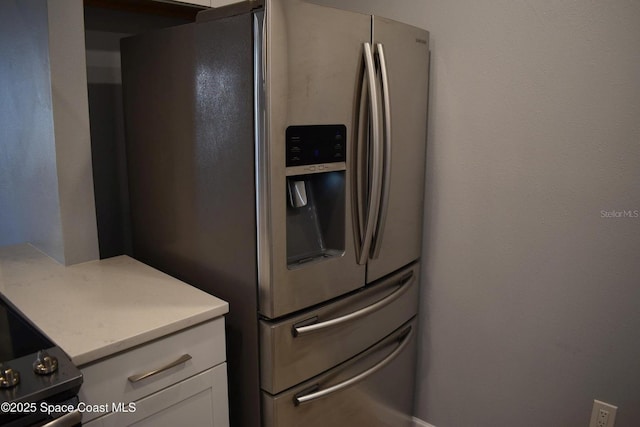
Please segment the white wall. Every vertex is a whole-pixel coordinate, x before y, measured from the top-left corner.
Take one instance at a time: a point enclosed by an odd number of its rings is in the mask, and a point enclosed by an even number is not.
[[[640,218],[606,218],[608,211],[640,211],[640,1],[545,0],[523,1],[350,0],[346,2],[324,0],[320,1],[384,15],[426,28],[431,32],[432,62],[422,304],[422,343],[416,415],[438,427],[493,426],[587,426],[593,398],[619,405],[616,427],[640,426]]]

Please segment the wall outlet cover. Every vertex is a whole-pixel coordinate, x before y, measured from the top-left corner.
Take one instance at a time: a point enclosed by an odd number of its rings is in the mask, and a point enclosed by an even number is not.
[[[607,403],[598,400],[594,400],[594,402],[590,422],[589,427],[614,427],[615,420],[617,409],[617,407]]]

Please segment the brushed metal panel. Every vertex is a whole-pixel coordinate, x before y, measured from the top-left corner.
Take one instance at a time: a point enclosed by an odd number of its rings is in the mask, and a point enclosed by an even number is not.
[[[344,298],[275,323],[262,320],[260,324],[261,356],[261,388],[272,394],[276,394],[309,378],[321,373],[359,353],[382,337],[388,334],[415,315],[417,310],[420,264],[415,264],[361,291]],[[410,272],[414,273],[406,285],[407,289],[401,296],[390,304],[365,317],[302,336],[293,337],[292,326],[316,316],[319,323],[357,311],[383,299],[397,290],[401,279]]]
[[[352,427],[356,426],[387,427],[412,427],[416,355],[416,332],[417,322],[414,318],[368,350],[321,375],[275,396],[262,391],[263,427],[296,427],[300,426],[317,427]],[[324,389],[345,381],[376,366],[398,348],[409,327],[413,333],[408,345],[388,364],[371,376],[350,387],[314,401],[296,406],[294,402],[295,396],[318,388]]]
[[[266,5],[266,79],[265,96],[267,131],[269,190],[268,208],[270,213],[272,239],[269,254],[260,254],[269,260],[270,270],[268,275],[260,274],[259,293],[260,313],[272,319],[333,298],[362,286],[365,278],[365,267],[356,265],[350,199],[345,200],[346,230],[344,255],[340,257],[334,257],[293,270],[287,269],[285,142],[285,127],[292,125],[343,124],[347,127],[348,146],[352,141],[355,98],[361,68],[362,44],[370,39],[370,16],[315,5],[296,0],[267,0]],[[352,172],[348,167],[346,181],[350,184]],[[347,187],[346,194],[352,192]]]
[[[390,188],[386,221],[378,259],[369,260],[367,270],[367,284],[421,257],[421,249],[426,149],[427,107],[429,64],[428,31],[379,17],[374,17],[373,30],[373,43],[383,43],[388,72],[392,123]]]
[[[260,425],[258,355],[255,177],[253,114],[254,99],[252,15],[246,14],[200,24],[190,24],[141,35],[122,41],[122,60],[128,166],[130,185],[134,257],[229,302],[226,333],[228,353],[231,423],[240,426],[256,426]]]

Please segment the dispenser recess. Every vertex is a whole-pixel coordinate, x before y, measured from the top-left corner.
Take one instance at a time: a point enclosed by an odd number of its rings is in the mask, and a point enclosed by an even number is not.
[[[287,264],[289,269],[299,268],[310,262],[316,262],[329,258],[343,255],[345,247],[346,137],[346,127],[342,125],[310,125],[306,126],[289,126],[286,131],[286,157],[287,219],[286,223],[287,243]]]

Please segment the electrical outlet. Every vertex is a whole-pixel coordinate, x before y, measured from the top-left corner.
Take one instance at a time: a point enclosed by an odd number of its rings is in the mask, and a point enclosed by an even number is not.
[[[595,400],[594,401],[589,427],[614,427],[616,413],[617,407],[601,401]]]

